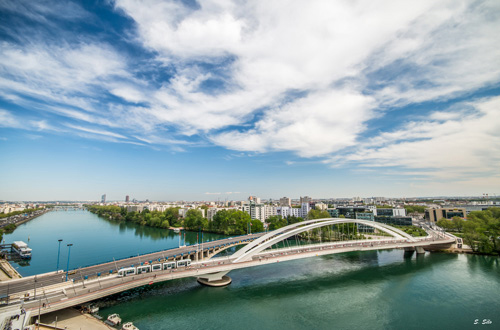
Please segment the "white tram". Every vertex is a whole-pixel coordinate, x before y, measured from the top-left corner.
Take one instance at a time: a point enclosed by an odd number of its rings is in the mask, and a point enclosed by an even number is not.
[[[118,276],[121,277],[152,272],[164,270],[170,270],[183,267],[187,267],[191,265],[191,259],[184,259],[186,260],[171,261],[173,262],[158,263],[147,265],[143,265],[135,267],[121,268],[123,269],[118,270]]]

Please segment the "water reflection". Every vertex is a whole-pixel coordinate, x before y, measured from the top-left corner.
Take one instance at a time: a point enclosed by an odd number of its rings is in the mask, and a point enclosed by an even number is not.
[[[130,222],[109,220],[110,219],[103,219],[108,222],[114,227],[118,227],[118,231],[123,234],[131,232],[137,237],[150,239],[154,241],[166,239],[176,239],[181,241],[181,245],[192,245],[203,240],[205,242],[227,237],[226,235],[203,232],[181,231],[180,233],[176,233],[172,230],[163,228],[159,228],[144,226]]]
[[[476,273],[485,273],[494,277],[498,278],[500,274],[500,258],[498,257],[482,255],[467,255],[467,261],[469,268],[469,272]]]

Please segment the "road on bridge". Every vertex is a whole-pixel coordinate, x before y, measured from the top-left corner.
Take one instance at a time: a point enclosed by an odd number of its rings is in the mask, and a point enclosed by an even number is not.
[[[344,252],[389,249],[398,249],[419,246],[426,246],[445,242],[450,243],[455,239],[443,237],[437,240],[432,235],[413,242],[403,239],[390,238],[378,240],[342,241],[292,246],[258,252],[248,260],[234,263],[235,256],[217,258],[193,263],[187,267],[178,269],[162,270],[151,273],[136,274],[122,277],[118,276],[106,276],[100,280],[94,279],[84,283],[74,284],[70,282],[64,282],[50,288],[36,299],[25,300],[23,306],[32,312],[41,311],[42,314],[83,303],[137,287],[164,281],[187,277],[193,277],[204,278],[204,275],[212,275],[219,272],[227,273],[232,270],[304,258]],[[12,300],[12,306],[19,302]],[[44,307],[40,311],[40,306]]]
[[[106,275],[121,268],[129,267],[133,265],[137,266],[142,263],[166,259],[174,259],[186,258],[192,252],[202,248],[204,249],[211,248],[226,244],[230,245],[247,240],[253,240],[265,234],[266,233],[255,233],[257,234],[246,235],[228,238],[204,243],[199,245],[191,245],[132,257],[91,266],[69,271],[68,280],[82,280],[86,277],[95,276],[98,274]],[[0,283],[0,297],[24,292],[37,290],[38,288],[64,282],[66,279],[66,272],[61,271],[42,274]]]

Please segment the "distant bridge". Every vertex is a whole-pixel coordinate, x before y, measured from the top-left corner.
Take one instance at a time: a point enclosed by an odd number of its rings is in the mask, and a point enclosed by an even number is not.
[[[0,284],[0,295],[8,297],[8,305],[17,306],[22,303],[26,309],[35,312],[46,313],[83,303],[141,286],[174,279],[189,277],[195,277],[203,284],[217,286],[229,284],[231,280],[225,275],[232,270],[316,256],[355,251],[363,251],[389,249],[398,249],[413,250],[420,254],[426,249],[443,249],[455,243],[454,236],[427,228],[428,236],[421,238],[413,237],[398,229],[391,226],[371,221],[351,219],[327,218],[300,222],[270,232],[216,241],[209,244],[180,248],[186,251],[172,256],[172,251],[179,253],[179,249],[169,250],[145,256],[139,256],[119,261],[123,266],[115,265],[115,270],[107,273],[92,277],[83,274],[95,273],[95,269],[109,269],[113,262],[81,269],[72,274],[72,280],[67,282],[61,279],[67,274],[62,271],[40,275],[33,277],[9,281]],[[289,238],[318,228],[343,224],[358,224],[373,228],[390,236],[380,236],[376,239],[367,239],[304,244],[273,249],[272,246]],[[149,260],[158,257],[160,263],[176,260],[192,259],[190,267],[173,269],[153,271],[122,277],[117,276],[116,268],[141,264],[140,260]],[[247,244],[231,256],[213,258],[214,255],[230,247],[242,244]],[[153,265],[159,261],[151,260]],[[157,255],[164,256],[163,260]]]

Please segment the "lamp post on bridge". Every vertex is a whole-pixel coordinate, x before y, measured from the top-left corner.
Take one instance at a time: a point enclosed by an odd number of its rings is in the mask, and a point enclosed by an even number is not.
[[[68,248],[68,256],[67,267],[66,278],[66,282],[68,279],[69,268],[70,254],[70,250],[72,245],[73,247],[73,244],[67,244]]]
[[[61,242],[63,241],[62,239],[58,239],[58,244],[59,242],[58,249],[58,253],[57,262],[56,273],[59,269],[59,265],[60,255],[60,250]]]

